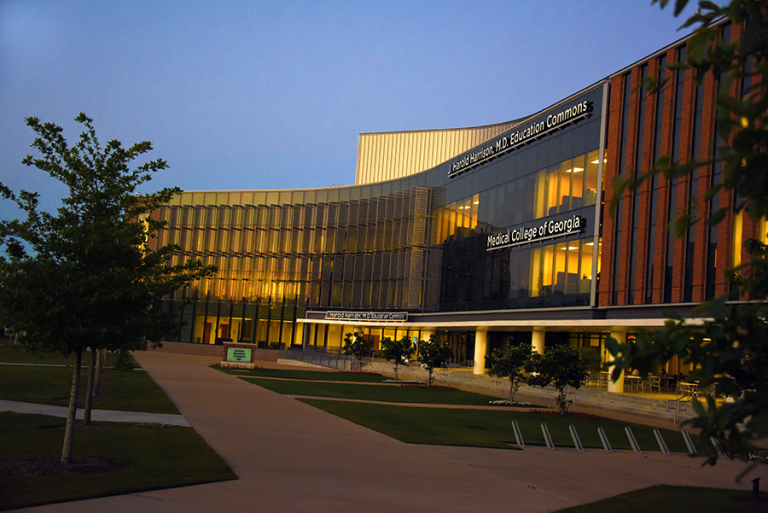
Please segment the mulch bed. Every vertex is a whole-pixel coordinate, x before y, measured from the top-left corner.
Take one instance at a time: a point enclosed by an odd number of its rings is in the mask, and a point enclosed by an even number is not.
[[[90,473],[104,473],[122,470],[131,466],[125,462],[95,457],[74,457],[71,464],[62,464],[60,457],[26,457],[0,460],[0,476],[21,476],[25,477],[36,476],[45,476]]]

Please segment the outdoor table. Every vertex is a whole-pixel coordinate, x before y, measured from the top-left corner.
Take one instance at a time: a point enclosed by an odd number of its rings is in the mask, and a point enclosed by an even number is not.
[[[695,383],[679,382],[677,385],[677,389],[682,396],[691,395],[692,397],[696,397],[698,390],[698,385]]]
[[[624,382],[625,386],[632,388],[636,391],[638,390],[641,384],[642,378],[641,376],[625,375]]]

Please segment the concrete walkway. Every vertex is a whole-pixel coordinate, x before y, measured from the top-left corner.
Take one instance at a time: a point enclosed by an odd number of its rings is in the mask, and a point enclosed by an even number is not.
[[[716,467],[700,468],[701,460],[681,455],[664,456],[659,453],[584,451],[530,447],[522,451],[405,444],[341,419],[286,396],[282,396],[207,367],[216,358],[149,352],[136,354],[137,359],[176,404],[185,418],[236,472],[240,480],[141,493],[32,508],[24,511],[53,513],[120,512],[164,513],[263,512],[486,512],[491,511],[548,512],[656,484],[670,484],[751,489],[750,480],[738,485],[733,478],[744,468],[741,462],[720,462]],[[762,467],[749,477],[768,477]]]
[[[144,423],[151,423],[190,427],[190,425],[182,415],[123,411],[112,410],[92,409],[91,414],[91,420],[97,421]],[[67,417],[68,407],[4,400],[0,400],[0,412],[10,412],[32,414],[39,414],[63,418]],[[83,419],[83,409],[79,408],[76,413],[76,419]]]

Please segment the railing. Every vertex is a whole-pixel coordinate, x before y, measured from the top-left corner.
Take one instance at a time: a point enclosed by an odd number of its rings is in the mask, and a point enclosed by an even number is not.
[[[304,350],[301,355],[301,361],[333,369],[339,370],[360,371],[360,362],[352,356],[348,355],[335,354],[311,350]]]
[[[464,360],[464,361],[456,363],[450,363],[446,366],[449,368],[453,368],[468,367],[472,368],[476,365],[474,360]]]

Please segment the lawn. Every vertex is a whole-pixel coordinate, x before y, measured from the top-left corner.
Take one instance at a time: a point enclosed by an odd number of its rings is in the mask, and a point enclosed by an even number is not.
[[[391,378],[378,374],[374,374],[350,372],[332,372],[308,370],[266,369],[261,368],[251,369],[221,368],[215,365],[212,367],[223,372],[244,377],[258,377],[279,378],[299,380],[322,381],[354,382],[365,383],[380,383]]]
[[[95,456],[122,461],[130,464],[128,468],[114,472],[25,477],[4,475],[0,478],[0,509],[10,509],[55,502],[120,494],[234,479],[238,478],[226,464],[203,440],[192,428],[153,425],[107,423],[95,423],[106,428],[75,432],[74,456]],[[0,459],[24,457],[60,456],[64,433],[61,429],[66,420],[47,416],[0,413]]]
[[[247,381],[281,394],[320,397],[326,397],[388,402],[438,404],[485,405],[498,398],[481,394],[439,387],[337,383],[332,383],[280,380],[243,377]]]
[[[557,513],[613,513],[617,512],[626,513],[680,513],[684,511],[694,511],[698,513],[741,513],[764,512],[768,511],[768,494],[761,492],[759,503],[754,500],[750,491],[664,485],[659,485],[630,492],[592,503],[560,510]]]
[[[101,402],[98,397],[93,408],[101,409],[178,414],[178,409],[145,371],[118,371],[111,369],[103,369],[100,390]],[[0,365],[0,399],[67,406],[72,380],[72,367],[15,366]],[[87,383],[87,368],[82,368],[81,373],[80,397],[84,396]]]
[[[584,448],[603,448],[597,432],[597,426],[602,426],[613,448],[621,450],[631,450],[624,428],[627,423],[601,418],[569,418],[517,410],[428,408],[313,399],[301,399],[301,401],[360,425],[407,443],[502,448],[513,448],[515,440],[511,425],[512,420],[517,420],[526,445],[545,445],[540,424],[546,423],[556,447],[574,447],[569,430],[569,424],[575,425]],[[642,451],[659,451],[658,446],[651,427],[629,423]],[[671,430],[661,430],[670,451],[685,452],[686,448],[681,433]]]
[[[43,365],[73,365],[75,360],[74,354],[64,358],[59,354],[35,354],[25,351],[18,345],[12,344],[6,340],[0,343],[0,362],[25,363]],[[117,355],[113,353],[107,353],[105,366],[110,367],[114,366],[117,359]],[[82,355],[82,364],[85,368],[90,364],[91,358],[90,353]]]

